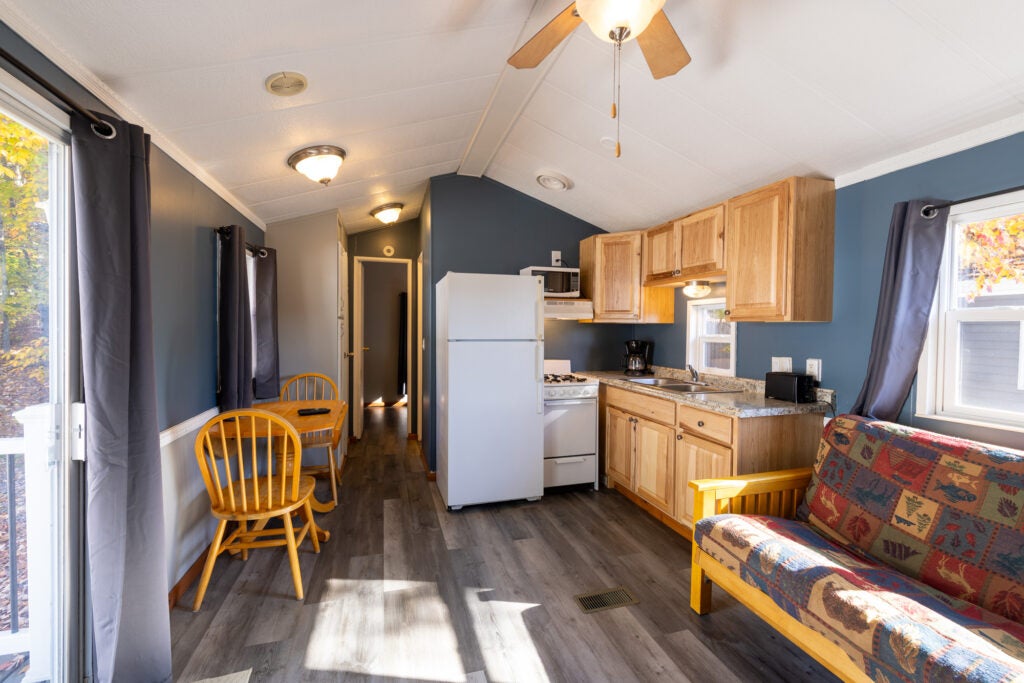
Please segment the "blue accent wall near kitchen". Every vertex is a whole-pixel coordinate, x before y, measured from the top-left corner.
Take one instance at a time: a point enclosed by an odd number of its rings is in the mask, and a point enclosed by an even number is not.
[[[216,405],[216,296],[215,273],[216,242],[213,228],[235,223],[245,227],[248,242],[263,244],[263,232],[166,154],[154,145],[151,151],[151,238],[154,335],[158,421],[161,430],[202,413]],[[4,24],[0,22],[0,41],[5,48],[64,92],[95,111],[111,113],[110,109],[31,46]],[[10,73],[51,101],[52,97],[12,68]]]
[[[435,464],[431,423],[433,417],[428,396],[433,396],[433,286],[448,272],[494,273],[517,274],[522,267],[550,264],[550,251],[559,249],[567,265],[578,266],[579,241],[590,235],[603,232],[597,227],[490,179],[447,175],[431,178],[429,200],[422,212],[424,243],[424,265],[430,284],[430,304],[425,313],[427,356],[431,361],[424,369],[424,446],[432,470]],[[624,350],[623,342],[632,337],[633,325],[585,325],[572,321],[550,321],[545,324],[545,357],[571,359],[574,369],[611,369],[619,367]]]

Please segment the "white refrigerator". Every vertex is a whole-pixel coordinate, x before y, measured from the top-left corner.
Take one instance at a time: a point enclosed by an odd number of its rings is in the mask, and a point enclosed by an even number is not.
[[[520,499],[538,500],[543,495],[543,334],[544,330],[542,278],[531,276],[449,273],[436,284],[436,404],[437,464],[436,481],[445,505],[454,510],[466,505]]]

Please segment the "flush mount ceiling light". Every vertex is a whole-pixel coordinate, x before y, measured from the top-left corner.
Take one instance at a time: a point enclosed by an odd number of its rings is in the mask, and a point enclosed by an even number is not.
[[[369,214],[386,225],[392,224],[397,221],[404,206],[402,203],[391,203],[375,207]]]
[[[546,189],[554,191],[565,191],[571,189],[573,185],[572,181],[566,176],[557,172],[547,171],[540,171],[536,176],[536,182]]]
[[[702,298],[708,296],[711,291],[711,286],[709,281],[699,280],[693,280],[687,282],[683,288],[684,295],[690,298]]]
[[[346,152],[342,148],[331,145],[319,145],[305,148],[293,153],[287,161],[288,165],[315,182],[321,183],[326,187],[337,174],[346,156]]]
[[[277,72],[265,78],[265,87],[271,94],[282,97],[289,97],[299,94],[305,90],[309,82],[304,75],[296,72]]]

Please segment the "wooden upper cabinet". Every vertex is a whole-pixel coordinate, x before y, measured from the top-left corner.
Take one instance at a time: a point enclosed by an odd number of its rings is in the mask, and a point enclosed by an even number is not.
[[[834,217],[834,183],[830,180],[793,177],[726,201],[725,235],[726,255],[726,305],[731,321],[830,321],[832,314]]]
[[[681,275],[681,221],[674,221],[646,230],[643,235],[644,272],[643,281],[645,285],[657,284],[661,281],[672,279]]]
[[[680,276],[684,279],[692,279],[696,277],[713,277],[725,275],[725,204],[721,204],[692,214],[676,221],[681,237],[680,262]]]
[[[593,235],[580,242],[581,291],[583,297],[592,299],[594,308],[594,322],[672,323],[674,319],[674,296],[672,290],[664,289],[644,288],[641,284],[642,248],[642,233],[638,231]]]

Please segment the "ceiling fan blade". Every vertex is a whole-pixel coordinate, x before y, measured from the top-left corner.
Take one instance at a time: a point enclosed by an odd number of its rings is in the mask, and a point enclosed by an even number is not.
[[[535,68],[583,21],[575,13],[575,2],[573,2],[540,30],[506,61],[515,68]]]
[[[653,18],[648,26],[636,39],[640,46],[652,74],[655,79],[663,78],[674,74],[690,63],[691,58],[663,10],[659,11]]]

